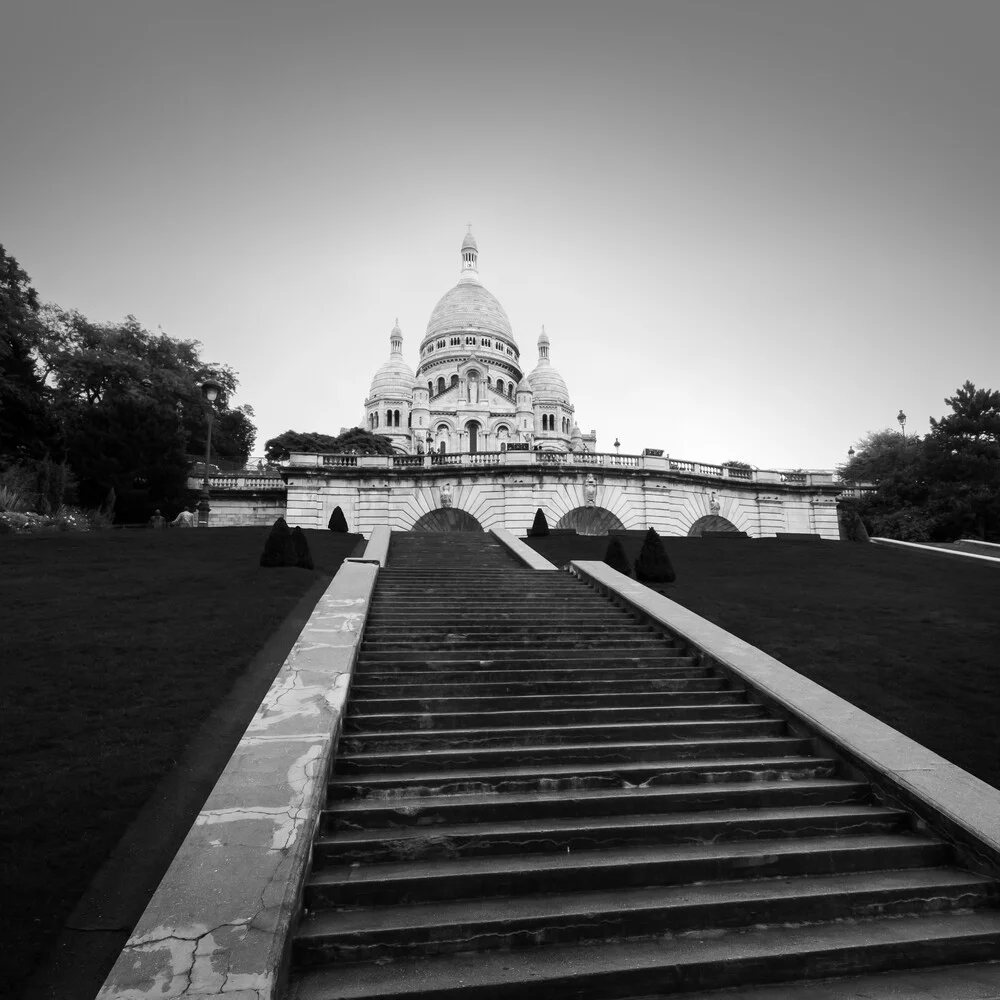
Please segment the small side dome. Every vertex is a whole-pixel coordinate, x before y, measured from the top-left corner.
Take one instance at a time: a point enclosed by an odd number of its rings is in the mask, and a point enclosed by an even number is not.
[[[530,393],[533,391],[527,376],[526,375],[521,378],[516,387],[516,392],[520,393],[525,392]]]
[[[526,376],[530,384],[537,402],[552,403],[569,403],[569,395],[567,386],[561,374],[552,367],[549,356],[550,340],[543,326],[538,341],[539,358],[536,367]]]
[[[406,364],[402,354],[402,333],[397,320],[390,334],[390,357],[376,372],[372,380],[368,396],[369,400],[388,397],[412,399],[412,391],[415,378],[413,370]]]

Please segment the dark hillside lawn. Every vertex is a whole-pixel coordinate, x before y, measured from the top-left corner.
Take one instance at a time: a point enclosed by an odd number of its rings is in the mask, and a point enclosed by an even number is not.
[[[992,785],[1000,785],[1000,566],[871,544],[753,539],[663,538],[677,575],[677,583],[656,587],[666,596],[763,650]],[[567,535],[527,539],[528,544],[560,567],[574,559],[602,559],[609,539]],[[641,545],[641,537],[624,538],[625,550],[633,565]]]
[[[37,960],[133,817],[264,643],[319,578],[329,578],[360,542],[360,536],[306,531],[316,570],[258,568],[258,560],[269,528],[221,528],[210,530],[119,531],[0,536],[0,754],[0,897],[5,901],[0,916],[0,995],[17,995],[19,982]]]

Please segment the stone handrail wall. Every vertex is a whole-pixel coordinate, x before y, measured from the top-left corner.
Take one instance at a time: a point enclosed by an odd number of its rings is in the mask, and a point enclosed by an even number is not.
[[[471,453],[431,453],[419,455],[365,456],[335,454],[293,453],[282,467],[357,468],[361,466],[374,469],[511,466],[571,467],[668,471],[688,475],[751,483],[812,486],[817,485],[835,486],[840,482],[832,470],[770,470],[738,467],[678,459],[667,456],[583,452],[537,451],[482,451]]]

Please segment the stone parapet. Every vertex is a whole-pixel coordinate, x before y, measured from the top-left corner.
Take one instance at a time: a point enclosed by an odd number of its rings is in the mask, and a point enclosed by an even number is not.
[[[326,791],[326,785],[341,728],[349,686],[378,569],[374,564],[345,563],[323,594],[98,995],[100,1000],[166,1000],[192,996],[230,1000],[275,1000],[279,993],[278,975]]]
[[[863,771],[886,798],[913,810],[941,836],[953,843],[967,866],[993,874],[1000,873],[1000,791],[922,746],[760,650],[660,594],[612,569],[601,561],[573,561],[570,572],[599,591],[620,600],[677,636],[701,657],[730,672],[766,701],[791,715]]]

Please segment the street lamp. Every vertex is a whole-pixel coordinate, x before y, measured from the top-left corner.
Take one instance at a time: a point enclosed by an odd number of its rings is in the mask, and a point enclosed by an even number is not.
[[[210,510],[209,469],[212,428],[214,413],[214,404],[223,387],[216,381],[208,379],[201,386],[203,396],[208,402],[206,449],[203,482],[198,505],[198,527],[208,527]]]
[[[904,412],[900,409],[896,419],[899,423],[901,428],[901,433],[904,444],[905,444],[905,425],[907,417]]]

